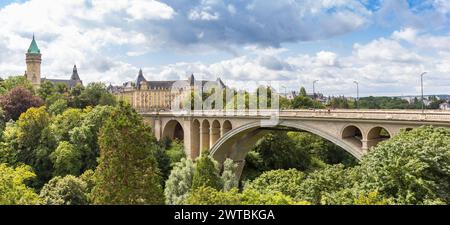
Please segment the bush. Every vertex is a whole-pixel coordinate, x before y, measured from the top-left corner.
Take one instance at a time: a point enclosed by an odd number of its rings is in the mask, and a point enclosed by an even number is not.
[[[57,176],[52,179],[46,184],[45,184],[40,193],[40,197],[43,199],[43,204],[50,205],[84,205],[88,204],[87,191],[87,184],[83,180],[71,175],[63,177]]]

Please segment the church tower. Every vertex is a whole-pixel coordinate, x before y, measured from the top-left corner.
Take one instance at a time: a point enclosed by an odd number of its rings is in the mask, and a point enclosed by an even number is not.
[[[26,78],[30,81],[35,89],[39,88],[39,87],[41,83],[41,55],[40,50],[37,45],[34,35],[33,34],[33,38],[29,48],[26,54],[26,59],[27,69],[25,74]]]

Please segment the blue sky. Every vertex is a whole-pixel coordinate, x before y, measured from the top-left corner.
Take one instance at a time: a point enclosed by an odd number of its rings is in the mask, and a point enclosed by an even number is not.
[[[42,0],[16,1],[2,0],[0,4],[0,75],[4,77],[20,74],[25,70],[24,54],[34,32],[43,55],[42,71],[44,76],[54,78],[68,78],[74,63],[79,69],[81,78],[86,82],[100,81],[117,85],[135,78],[140,67],[148,80],[184,79],[192,73],[205,79],[223,78],[228,85],[240,88],[250,88],[259,84],[255,81],[279,82],[291,90],[298,90],[301,85],[312,90],[312,81],[319,80],[318,89],[326,95],[354,95],[354,79],[360,82],[362,95],[406,95],[419,93],[418,75],[423,71],[428,71],[425,83],[426,94],[448,94],[450,83],[450,49],[449,22],[450,0],[325,0],[281,0],[277,1],[255,0],[126,0],[115,1],[103,0],[66,0],[62,1]]]

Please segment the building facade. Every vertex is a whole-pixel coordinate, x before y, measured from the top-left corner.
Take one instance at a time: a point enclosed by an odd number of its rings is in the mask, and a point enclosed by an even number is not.
[[[49,79],[41,77],[41,69],[42,55],[40,50],[35,39],[34,34],[32,41],[27,51],[26,56],[26,70],[24,75],[31,83],[35,89],[38,89],[42,83],[47,81],[55,84],[60,83],[64,84],[71,88],[79,84],[82,85],[82,82],[78,74],[78,71],[76,65],[74,65],[71,78],[67,80],[63,79]]]
[[[221,88],[226,88],[226,87],[219,77],[216,81],[198,80],[195,79],[194,75],[192,75],[186,80],[158,81],[148,81],[144,76],[141,68],[135,81],[130,81],[125,83],[121,86],[108,85],[108,91],[109,91],[117,96],[119,100],[125,101],[129,103],[138,111],[153,111],[170,110],[172,104],[175,99],[187,100],[192,91],[197,91],[204,88],[206,84],[211,84],[219,86]]]

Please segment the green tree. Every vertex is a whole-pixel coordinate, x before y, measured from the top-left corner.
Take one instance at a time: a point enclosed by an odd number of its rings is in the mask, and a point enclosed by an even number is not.
[[[55,151],[50,155],[50,159],[52,160],[54,169],[53,174],[56,176],[64,176],[69,174],[74,175],[79,175],[81,171],[82,163],[81,158],[81,154],[73,146],[73,145],[66,141],[61,141]]]
[[[194,174],[192,184],[192,189],[194,190],[200,187],[205,186],[214,188],[220,190],[223,185],[219,175],[219,170],[217,162],[210,156],[208,152],[203,152],[197,160]]]
[[[300,189],[300,186],[306,177],[304,173],[295,169],[291,169],[287,170],[273,170],[265,172],[260,176],[254,180],[246,184],[245,187],[247,189],[252,189],[262,193],[280,192],[284,194],[293,198],[297,197],[298,190]]]
[[[81,153],[82,163],[83,161],[82,171],[90,169],[94,170],[98,166],[97,159],[99,157],[100,151],[98,140],[98,135],[100,129],[112,113],[114,107],[106,106],[97,106],[94,108],[88,108],[84,110],[85,114],[82,121],[79,125],[75,127],[69,132],[70,136],[70,142],[74,145],[75,149]]]
[[[307,93],[305,88],[303,86],[300,88],[299,95],[302,97],[307,97]]]
[[[239,193],[237,189],[233,189],[228,192],[220,191],[215,189],[211,187],[199,187],[195,192],[191,192],[189,196],[186,201],[187,204],[192,205],[291,205],[298,204],[306,205],[310,203],[303,201],[293,201],[291,197],[286,196],[279,192],[261,193],[257,191],[252,189],[248,189],[241,193]]]
[[[224,168],[222,174],[221,178],[223,182],[223,190],[225,191],[229,191],[234,188],[238,188],[239,182],[239,181],[236,176],[236,174],[238,166],[233,160],[228,158],[229,159],[226,159],[223,165]]]
[[[301,96],[296,96],[292,101],[292,108],[295,109],[306,109],[313,108],[315,105],[314,101],[310,98],[306,96],[300,95]]]
[[[301,183],[295,198],[305,200],[314,204],[341,204],[341,202],[337,202],[335,199],[333,203],[329,201],[334,199],[328,196],[334,196],[335,193],[343,190],[344,189],[351,189],[354,185],[357,178],[351,174],[355,169],[351,168],[346,169],[342,164],[336,165],[328,166],[324,169],[316,171],[308,175],[306,179]],[[350,195],[349,201],[353,201],[353,196],[355,195]]]
[[[31,83],[27,80],[25,76],[11,76],[6,79],[1,81],[0,84],[0,94],[4,94],[8,92],[17,87],[21,87],[26,89],[33,93],[33,87]]]
[[[15,168],[10,167],[5,164],[0,164],[0,205],[35,205],[40,204],[40,198],[31,188],[27,187],[24,182],[37,176],[30,170],[32,169],[28,166],[19,166]]]
[[[166,204],[171,205],[182,205],[188,196],[192,186],[192,181],[194,174],[194,164],[191,159],[182,158],[180,162],[176,163],[173,168],[168,179],[167,179],[164,192],[166,201]]]
[[[81,179],[71,175],[63,177],[57,176],[52,179],[46,184],[45,184],[40,193],[43,204],[48,205],[86,205],[89,203],[87,197],[86,190],[87,192],[87,184]]]
[[[19,137],[20,130],[16,122],[12,121],[8,122],[2,136],[3,140],[0,143],[0,163],[6,163],[9,165],[15,166],[18,162],[18,153],[17,149],[19,148],[18,135]]]
[[[404,131],[387,141],[381,143],[376,147],[371,150],[361,163],[362,188],[369,190],[377,190],[382,197],[388,198],[392,198],[395,203],[400,204],[450,204],[450,130],[445,128],[422,127],[409,131]]]
[[[156,140],[149,126],[144,123],[142,118],[128,105],[120,103],[100,130],[99,141],[101,151],[100,158],[100,162],[95,172],[95,179],[96,183],[92,195],[96,204],[160,204],[164,202],[164,197],[160,182],[160,177],[157,163],[154,155],[157,147]]]
[[[116,104],[116,102],[115,98],[112,94],[108,92],[105,84],[101,83],[97,83],[93,82],[94,83],[89,83],[86,88],[81,90],[81,92],[78,96],[74,96],[74,100],[78,100],[75,104],[80,108],[83,108],[87,106],[108,105],[112,106]],[[73,92],[73,94],[78,94],[75,92]]]
[[[21,115],[17,123],[18,125],[19,131],[17,139],[18,144],[17,153],[17,160],[26,164],[32,166],[39,179],[36,185],[40,186],[47,182],[51,178],[52,174],[53,166],[49,157],[56,147],[56,142],[49,128],[50,117],[46,110],[45,106],[38,108],[31,108]]]
[[[58,115],[52,119],[50,127],[55,137],[58,142],[65,141],[69,141],[70,139],[70,132],[76,127],[80,126],[84,118],[84,111],[80,109],[75,109],[72,108],[65,110],[62,114]]]
[[[37,91],[38,96],[42,99],[48,103],[46,104],[50,103],[48,101],[54,94],[55,96],[56,90],[55,86],[52,82],[48,81],[44,81],[40,86],[38,90]]]
[[[295,168],[301,170],[307,170],[311,168],[311,157],[308,151],[300,146],[293,140],[288,136],[287,132],[272,132],[263,137],[256,145],[254,150],[260,154],[263,159],[264,165],[265,168],[261,168],[262,171],[273,169],[284,169]]]
[[[62,98],[57,100],[50,105],[48,109],[49,113],[55,116],[63,113],[68,107],[68,101],[65,99]]]

